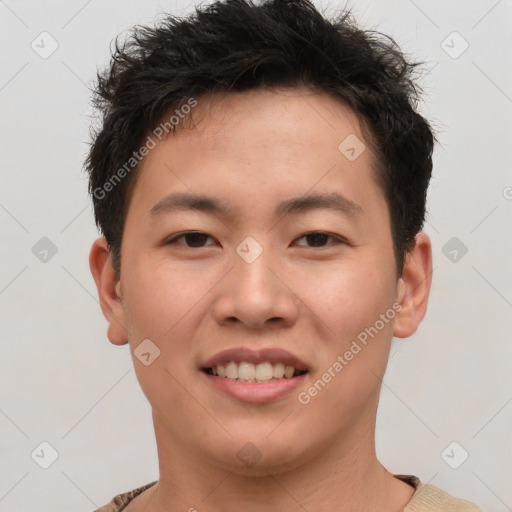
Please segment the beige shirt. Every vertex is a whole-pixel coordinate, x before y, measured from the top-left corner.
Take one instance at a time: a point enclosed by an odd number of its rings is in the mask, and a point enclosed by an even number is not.
[[[430,484],[423,484],[416,476],[410,475],[393,475],[396,477],[414,487],[415,491],[407,505],[401,512],[482,512],[480,508],[473,504],[465,500],[454,497],[442,490]],[[95,512],[122,512],[130,502],[137,496],[153,485],[157,483],[157,480],[132,491],[115,496],[108,504],[94,511]]]

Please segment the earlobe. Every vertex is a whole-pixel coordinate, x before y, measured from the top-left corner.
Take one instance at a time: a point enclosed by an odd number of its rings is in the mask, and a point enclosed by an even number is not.
[[[128,337],[124,320],[124,313],[121,298],[120,282],[112,266],[107,241],[103,238],[99,238],[92,245],[89,257],[89,264],[98,292],[101,309],[105,317],[109,324],[107,335],[112,344],[121,345],[128,343]]]
[[[403,338],[411,336],[417,329],[426,313],[432,278],[432,252],[430,239],[425,233],[418,233],[416,236],[416,242],[414,247],[407,255],[402,275],[397,284],[397,301],[401,303],[402,308],[396,317],[393,334],[397,337]]]

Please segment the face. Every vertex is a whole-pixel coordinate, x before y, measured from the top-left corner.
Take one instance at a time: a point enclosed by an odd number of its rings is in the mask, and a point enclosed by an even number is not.
[[[137,377],[152,407],[156,430],[212,462],[231,471],[253,471],[246,456],[260,458],[257,468],[288,468],[302,463],[326,449],[360,441],[371,430],[394,329],[401,313],[397,302],[404,297],[396,274],[388,208],[382,191],[376,182],[374,158],[363,137],[357,117],[337,99],[305,89],[274,91],[252,91],[199,101],[192,113],[196,125],[162,141],[150,151],[140,167],[126,219],[123,240],[119,303],[111,303],[109,337],[114,344],[129,342]],[[348,136],[352,144],[338,148]],[[234,381],[237,371],[240,378],[256,382]]]

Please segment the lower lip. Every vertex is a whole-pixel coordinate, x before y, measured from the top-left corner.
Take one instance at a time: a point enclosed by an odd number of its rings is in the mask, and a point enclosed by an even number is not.
[[[210,375],[201,371],[201,372],[215,388],[233,398],[243,402],[256,403],[263,403],[275,401],[298,387],[304,380],[308,374],[303,374],[299,376],[291,378],[285,378],[270,382],[264,383],[251,383],[232,380],[227,378]]]

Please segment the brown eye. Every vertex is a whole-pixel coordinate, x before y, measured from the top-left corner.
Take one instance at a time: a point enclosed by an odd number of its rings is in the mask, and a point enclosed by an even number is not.
[[[191,248],[197,248],[206,247],[205,243],[210,236],[204,233],[198,232],[189,232],[187,233],[183,233],[175,237],[167,242],[168,245],[174,244],[178,243],[178,240],[183,239],[185,242],[185,244],[179,244]]]
[[[313,232],[305,234],[298,238],[307,240],[307,246],[312,247],[323,247],[327,245],[333,245],[328,243],[330,239],[334,240],[334,244],[343,242],[340,238],[339,238],[324,232]],[[304,245],[303,243],[298,245]]]
[[[314,233],[306,235],[305,237],[312,246],[317,247],[325,245],[330,237],[331,236],[324,233],[317,232],[319,233]]]

